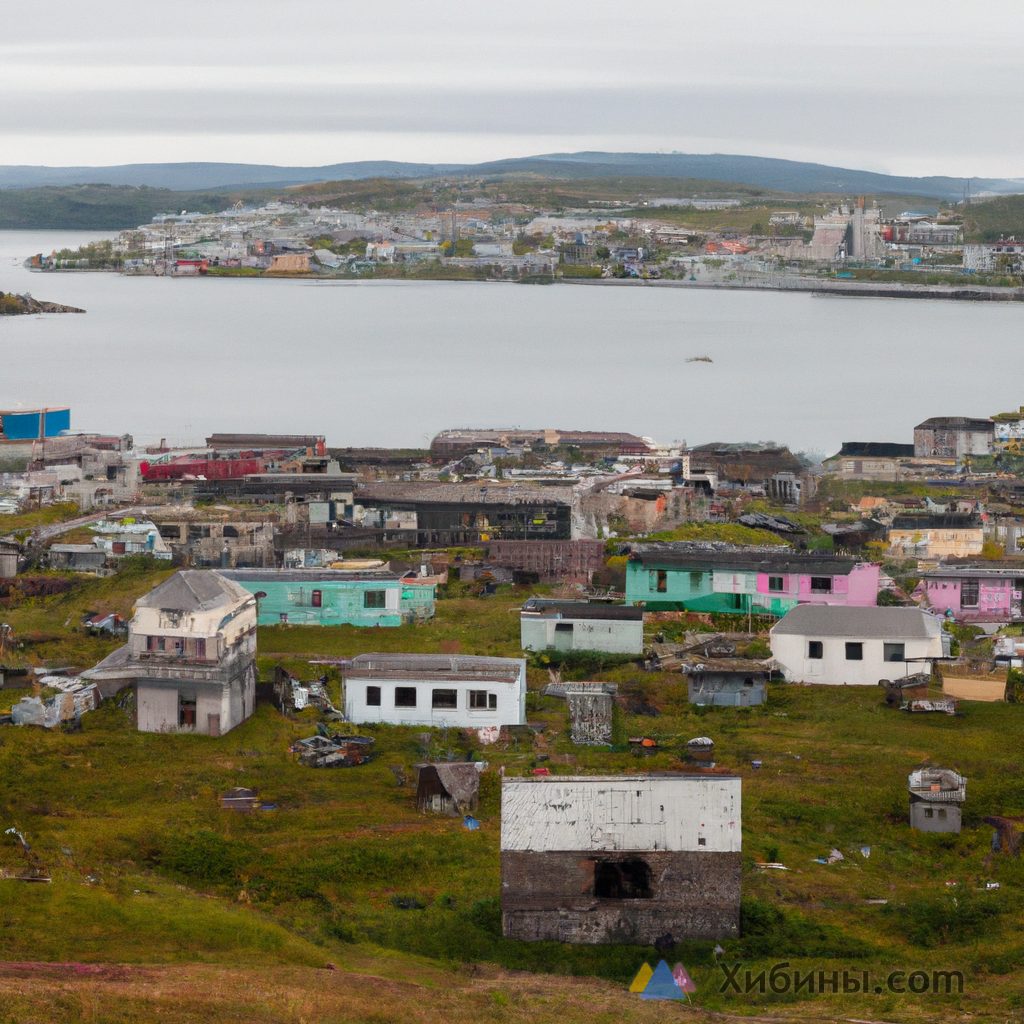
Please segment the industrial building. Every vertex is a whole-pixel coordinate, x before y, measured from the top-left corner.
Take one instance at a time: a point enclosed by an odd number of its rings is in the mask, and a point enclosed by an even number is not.
[[[82,674],[82,678],[97,683],[103,696],[110,696],[124,687],[133,686],[136,696],[138,730],[150,732],[191,732],[214,736],[222,735],[252,715],[255,709],[256,601],[247,591],[214,571],[188,570],[176,573],[138,601],[128,629],[128,642],[93,668]]]
[[[643,650],[643,608],[576,601],[564,601],[530,598],[522,607],[520,614],[522,649],[527,651],[552,650],[588,650],[626,654],[641,654]]]
[[[404,582],[400,576],[387,570],[301,569],[239,569],[221,570],[221,575],[235,582],[259,599],[259,625],[291,624],[314,625],[398,626],[405,622],[430,618],[434,615],[435,587],[430,584]]]
[[[454,655],[382,654],[361,654],[343,667],[345,717],[356,724],[380,722],[392,724],[494,730],[494,738],[501,726],[525,724],[526,676],[526,659]]]
[[[502,915],[504,936],[518,940],[590,944],[603,943],[674,944],[686,939],[719,940],[738,936],[741,887],[741,779],[724,776],[665,775],[504,777],[502,781],[501,834]]]
[[[962,459],[969,456],[980,456],[992,454],[995,426],[992,420],[966,417],[932,417],[914,427],[914,455],[919,458],[929,458],[933,457]]]

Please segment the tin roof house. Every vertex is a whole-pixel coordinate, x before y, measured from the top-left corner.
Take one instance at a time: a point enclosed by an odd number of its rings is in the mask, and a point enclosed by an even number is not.
[[[506,938],[591,944],[605,943],[672,944],[684,939],[714,940],[738,936],[741,880],[741,779],[722,776],[624,775],[504,778],[502,782],[501,830],[502,919]]]
[[[890,679],[930,670],[929,661],[943,656],[941,619],[920,609],[891,607],[845,608],[797,606],[771,627],[770,639],[772,653],[787,681],[841,685],[877,685],[880,679]]]
[[[105,697],[130,684],[136,691],[138,730],[153,732],[191,732],[218,737],[250,717],[255,709],[256,602],[253,596],[233,582],[212,571],[186,570],[176,573],[138,601],[128,629],[128,642],[81,677],[96,682]]]
[[[494,730],[495,736],[500,726],[525,724],[526,659],[455,655],[391,654],[360,654],[343,667],[345,717],[354,724],[381,722],[393,724]]]

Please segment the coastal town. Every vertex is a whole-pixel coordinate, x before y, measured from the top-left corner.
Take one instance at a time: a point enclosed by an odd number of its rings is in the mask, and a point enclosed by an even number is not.
[[[662,197],[607,201],[580,208],[547,208],[510,201],[506,194],[482,187],[463,191],[482,195],[452,202],[417,203],[409,209],[377,210],[367,204],[329,205],[291,196],[256,206],[239,203],[218,213],[160,214],[149,223],[77,250],[34,254],[25,263],[33,271],[111,270],[131,275],[188,276],[433,277],[538,282],[638,281],[689,286],[742,287],[829,291],[865,295],[899,293],[1014,300],[1020,297],[1023,244],[1014,234],[988,241],[965,241],[965,203],[934,202],[926,210],[904,209],[890,197],[855,196],[830,205],[818,197],[786,210],[778,200],[767,207],[736,198]]]
[[[285,872],[307,871],[290,850],[293,816],[304,803],[374,792],[373,828],[414,828],[421,819],[453,849],[483,835],[475,866],[450,884],[476,901],[457,924],[506,963],[530,963],[527,947],[561,942],[566,950],[632,944],[686,961],[685,977],[713,994],[720,982],[712,945],[736,961],[757,955],[765,933],[756,916],[777,889],[803,908],[809,886],[835,888],[850,868],[864,874],[863,897],[841,914],[825,957],[854,955],[881,909],[908,920],[896,865],[918,865],[917,885],[981,889],[991,914],[1006,913],[994,893],[1017,877],[1024,824],[1012,794],[985,782],[1001,754],[960,744],[1012,732],[1024,691],[1024,408],[987,417],[932,416],[892,442],[852,441],[820,461],[776,443],[662,443],[641,434],[548,428],[445,429],[424,450],[339,447],[324,435],[213,434],[194,447],[137,446],[131,436],[76,432],[70,407],[1,412],[0,541],[0,740],[9,752],[36,730],[95,766],[104,760],[96,745],[149,735],[172,758],[209,765],[210,783],[182,790],[205,824],[154,839],[156,873],[274,914],[287,930],[298,927],[295,900],[277,893]],[[416,913],[450,914],[435,885],[380,851],[393,877],[329,875],[314,884],[326,905],[317,934],[373,935],[386,919],[394,943],[433,955],[437,929],[414,936]],[[831,731],[884,728],[890,756],[872,768],[882,804],[819,822],[783,808],[820,796]],[[11,884],[63,880],[67,829],[53,830],[18,796],[0,863]],[[274,862],[218,838],[245,869],[188,858],[181,843],[208,843],[237,812],[259,816]],[[930,999],[962,999],[966,974],[927,960]],[[74,862],[89,886],[115,868],[84,845]],[[385,907],[352,914],[342,887],[355,885]],[[378,840],[324,841],[343,859]],[[737,998],[759,998],[756,982]]]

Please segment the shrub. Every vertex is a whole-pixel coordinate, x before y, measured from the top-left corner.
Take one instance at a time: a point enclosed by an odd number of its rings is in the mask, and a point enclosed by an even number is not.
[[[883,908],[884,915],[895,918],[896,928],[914,945],[927,948],[942,944],[955,943],[991,934],[996,930],[1005,907],[995,895],[959,889],[955,892],[944,893],[937,896],[924,895],[916,897],[901,905],[890,904]]]
[[[792,911],[786,911],[754,898],[744,898],[741,902],[741,943],[742,955],[747,958],[775,957],[789,955],[805,957],[854,958],[869,956],[875,949],[865,941],[849,935],[834,926],[817,924]]]

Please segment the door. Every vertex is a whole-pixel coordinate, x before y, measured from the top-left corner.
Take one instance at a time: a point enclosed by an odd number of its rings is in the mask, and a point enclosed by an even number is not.
[[[209,736],[218,737],[220,736],[220,714],[209,714],[207,717],[208,726],[207,733]]]

